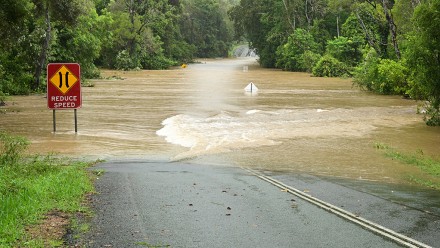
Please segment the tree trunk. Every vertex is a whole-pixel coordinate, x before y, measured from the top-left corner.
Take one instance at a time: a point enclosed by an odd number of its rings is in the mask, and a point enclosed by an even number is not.
[[[293,30],[294,32],[295,30],[295,26],[292,21],[290,17],[290,14],[286,0],[283,0],[284,5],[286,12],[287,19],[290,25]]]
[[[379,54],[381,53],[381,49],[380,48],[377,44],[377,42],[374,38],[374,36],[370,34],[369,30],[366,28],[365,24],[362,19],[358,12],[356,11],[355,10],[356,16],[361,27],[365,34],[368,44],[376,50]]]
[[[337,29],[337,36],[339,39],[340,35],[339,22],[339,15],[338,13],[336,21]]]
[[[388,7],[388,0],[382,0],[384,12],[386,19],[388,23],[391,35],[393,45],[396,55],[397,59],[401,60],[400,59],[401,57],[401,53],[398,45],[397,38],[397,27],[395,23],[394,22],[391,12]]]
[[[45,16],[46,28],[45,39],[43,42],[42,47],[39,58],[37,62],[37,63],[34,75],[34,81],[35,79],[32,89],[36,90],[40,87],[41,81],[40,79],[44,66],[46,63],[47,54],[49,47],[51,39],[51,23],[49,9],[49,4],[48,2],[46,3]]]
[[[135,35],[135,16],[136,12],[135,9],[135,5],[134,0],[130,0],[129,9],[129,16],[131,25],[130,30],[130,31],[133,36],[134,37],[130,39],[128,43],[128,51],[131,57],[132,56],[133,56],[135,52],[136,41],[134,40],[136,39],[134,35]]]
[[[311,21],[311,17],[309,17],[308,9],[309,1],[307,0],[305,0],[305,16],[307,20],[308,26],[309,30],[310,29],[312,20]]]

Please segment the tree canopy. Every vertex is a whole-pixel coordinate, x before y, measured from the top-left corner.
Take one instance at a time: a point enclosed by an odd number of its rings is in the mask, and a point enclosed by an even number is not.
[[[76,62],[81,64],[83,75],[87,78],[99,76],[98,67],[102,67],[126,70],[137,69],[162,69],[184,62],[190,62],[195,57],[218,57],[227,56],[233,37],[233,27],[226,12],[236,0],[61,0],[3,0],[0,4],[0,33],[3,37],[0,42],[0,94],[23,94],[44,89],[44,76],[47,63],[54,62]]]
[[[353,76],[355,84],[362,88],[384,94],[399,94],[415,99],[427,101],[425,118],[428,125],[440,125],[440,57],[439,52],[440,32],[440,0],[284,0],[280,1],[260,0],[241,0],[239,4],[233,7],[229,12],[238,34],[242,34],[256,50],[260,57],[260,65],[267,67],[274,67],[291,71],[310,71],[316,76]]]

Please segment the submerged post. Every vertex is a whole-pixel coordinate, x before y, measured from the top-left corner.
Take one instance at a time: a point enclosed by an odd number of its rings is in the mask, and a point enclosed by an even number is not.
[[[75,133],[77,133],[77,129],[78,131],[77,126],[77,109],[74,109],[74,115],[75,129]]]

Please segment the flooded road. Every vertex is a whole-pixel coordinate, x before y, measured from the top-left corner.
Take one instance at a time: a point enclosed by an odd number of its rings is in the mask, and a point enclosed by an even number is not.
[[[295,73],[259,68],[254,58],[231,60],[210,60],[190,65],[185,69],[179,68],[163,71],[138,71],[132,72],[104,71],[102,76],[107,79],[93,81],[94,87],[83,87],[83,107],[78,110],[78,134],[74,132],[73,111],[57,111],[57,133],[52,133],[52,111],[47,109],[45,96],[12,97],[8,102],[8,107],[0,109],[0,130],[28,137],[32,141],[31,152],[46,153],[50,152],[79,158],[145,158],[161,160],[194,160],[201,163],[230,164],[265,170],[297,172],[351,179],[357,179],[406,184],[410,175],[424,176],[419,169],[386,158],[381,151],[374,148],[375,143],[386,144],[400,151],[412,153],[420,150],[427,155],[440,158],[440,128],[427,127],[417,113],[417,103],[397,96],[380,96],[361,91],[353,87],[350,79],[315,78],[305,73]],[[260,89],[251,95],[243,90],[251,81]]]

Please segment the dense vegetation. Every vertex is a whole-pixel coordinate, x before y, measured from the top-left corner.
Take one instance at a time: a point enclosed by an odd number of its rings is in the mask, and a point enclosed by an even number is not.
[[[353,76],[355,84],[362,88],[384,94],[398,94],[425,101],[426,121],[428,125],[440,125],[440,0],[282,0],[278,1],[262,0],[243,0],[229,11],[238,34],[243,34],[257,51],[260,57],[260,64],[267,67],[275,67],[291,71],[310,71],[316,76]]]
[[[235,0],[34,0],[1,0],[0,5],[0,83],[0,90],[3,94],[24,94],[44,88],[44,76],[47,62],[75,62],[80,63],[83,77],[89,78],[98,76],[97,67],[103,67],[127,70],[139,68],[144,69],[162,69],[178,63],[191,61],[195,57],[214,57],[227,56],[233,36],[233,27],[226,13]]]
[[[93,185],[89,174],[86,169],[88,164],[80,162],[74,162],[49,156],[25,156],[24,152],[29,143],[25,138],[13,136],[0,132],[0,247],[57,247],[63,242],[56,240],[44,240],[48,237],[39,237],[29,234],[29,228],[33,225],[39,224],[48,211],[56,210],[65,213],[73,213],[86,210],[82,203],[85,194],[93,191]]]
[[[265,67],[274,67],[292,71],[307,71],[316,76],[339,76],[354,77],[354,82],[362,88],[384,94],[398,94],[425,102],[426,123],[430,125],[440,125],[440,5],[440,0],[3,0],[0,5],[0,105],[5,94],[24,94],[44,88],[45,67],[48,62],[77,62],[81,64],[83,75],[88,78],[100,75],[97,67],[121,69],[162,69],[180,63],[192,61],[196,57],[226,57],[233,43],[245,40],[258,51],[260,64]]]

